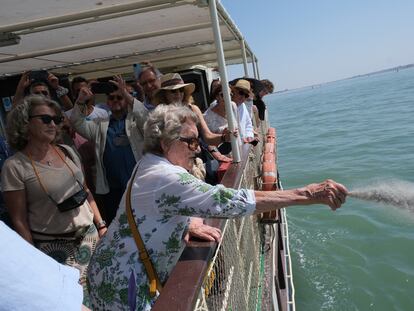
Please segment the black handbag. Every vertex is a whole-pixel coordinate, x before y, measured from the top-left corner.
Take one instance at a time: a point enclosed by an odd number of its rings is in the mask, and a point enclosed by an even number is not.
[[[49,196],[50,199],[55,202],[56,205],[60,212],[63,212],[71,210],[83,205],[86,200],[88,196],[88,194],[85,190],[81,183],[77,180],[76,180],[78,183],[81,189],[70,197],[66,199],[62,202],[61,203],[57,203]]]
[[[48,197],[57,207],[60,212],[65,212],[76,208],[84,204],[88,196],[88,193],[80,182],[76,178],[74,172],[66,162],[56,150],[57,154],[62,160],[71,172],[75,180],[80,187],[80,190],[71,196],[60,203],[57,203],[50,195],[47,191],[45,186],[43,184],[36,168],[30,154],[29,155],[30,160],[36,176],[42,188]],[[59,146],[66,155],[73,161],[72,157],[66,149],[65,147]]]

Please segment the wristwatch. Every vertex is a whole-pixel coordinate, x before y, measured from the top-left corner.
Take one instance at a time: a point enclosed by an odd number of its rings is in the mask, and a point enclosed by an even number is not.
[[[105,220],[103,220],[99,221],[96,225],[97,229],[99,230],[103,228],[106,228],[107,226]]]
[[[56,94],[59,99],[61,97],[68,94],[68,89],[64,87],[60,86],[56,89]]]

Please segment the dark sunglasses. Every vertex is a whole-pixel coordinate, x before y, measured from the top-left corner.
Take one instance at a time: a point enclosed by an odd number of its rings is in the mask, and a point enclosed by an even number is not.
[[[224,94],[223,93],[219,93],[219,96],[223,98],[224,96]],[[230,93],[230,97],[233,97],[234,94],[232,93]]]
[[[53,121],[55,125],[58,125],[63,122],[64,118],[63,116],[52,116],[44,114],[40,115],[34,115],[29,117],[30,119],[34,118],[38,118],[41,119],[44,124],[49,124]]]
[[[117,95],[108,95],[108,99],[111,100],[116,100],[114,99],[121,100],[123,99],[123,96]]]
[[[178,88],[180,89],[167,90],[173,93],[179,93],[177,92],[184,93],[184,88]]]
[[[241,96],[244,96],[246,98],[250,97],[248,96],[250,95],[240,90],[236,92]]]
[[[42,95],[47,97],[48,95],[49,97],[49,92],[47,91],[36,91],[38,92],[34,92],[33,94],[38,95]]]
[[[183,142],[187,143],[188,147],[191,151],[195,151],[197,150],[199,146],[199,142],[198,138],[192,137],[193,138],[180,137],[177,139]]]

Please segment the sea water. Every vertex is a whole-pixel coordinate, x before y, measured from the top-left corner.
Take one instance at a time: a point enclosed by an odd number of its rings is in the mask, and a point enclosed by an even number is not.
[[[396,181],[408,186],[414,183],[414,68],[334,82],[318,86],[271,95],[266,97],[270,123],[277,129],[278,145],[278,167],[284,188],[296,187],[330,178],[342,183],[351,190],[368,193],[375,188],[384,195]],[[318,310],[414,310],[414,212],[408,208],[397,208],[388,204],[348,197],[345,206],[333,213],[327,206],[292,207],[287,209],[297,311]],[[396,196],[398,201],[404,194],[412,193],[413,189],[409,186]]]

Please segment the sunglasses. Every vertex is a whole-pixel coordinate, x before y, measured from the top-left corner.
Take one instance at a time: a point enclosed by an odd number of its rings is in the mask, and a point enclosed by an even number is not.
[[[187,143],[188,147],[191,151],[195,151],[197,150],[199,146],[199,142],[198,138],[192,137],[193,138],[180,137],[177,139],[183,142]]]
[[[122,100],[123,98],[123,96],[117,95],[109,95],[107,96],[108,100],[113,100],[117,99],[118,100]]]
[[[167,90],[172,93],[176,93],[181,92],[179,93],[184,93],[184,88],[178,88],[180,89]]]
[[[63,116],[52,116],[44,114],[40,115],[34,115],[29,117],[29,119],[36,118],[37,118],[41,119],[44,124],[49,124],[53,121],[55,125],[58,125],[63,122],[64,118]]]
[[[224,96],[224,94],[223,93],[219,93],[219,96],[223,98]],[[234,94],[232,93],[230,93],[230,97],[233,97]]]
[[[248,96],[250,95],[240,90],[236,92],[239,94],[237,95],[244,96],[246,98],[250,97]]]
[[[33,94],[38,95],[42,95],[47,97],[48,95],[49,97],[49,92],[47,91],[36,91],[38,92],[34,92]]]

